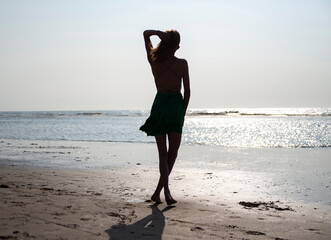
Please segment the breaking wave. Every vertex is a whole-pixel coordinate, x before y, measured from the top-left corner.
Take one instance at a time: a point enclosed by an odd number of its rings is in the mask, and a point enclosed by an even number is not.
[[[323,117],[331,117],[331,108],[235,108],[233,109],[189,109],[187,112],[187,116],[239,116],[261,116],[266,117],[270,116],[299,117],[312,117],[316,116]],[[0,118],[48,118],[71,117],[148,117],[150,110],[111,110],[109,111],[32,111],[10,112],[0,112]]]

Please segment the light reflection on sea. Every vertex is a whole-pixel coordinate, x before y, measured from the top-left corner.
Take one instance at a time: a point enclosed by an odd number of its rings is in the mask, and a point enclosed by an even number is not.
[[[186,119],[185,128],[185,133],[183,137],[184,142],[191,144],[212,145],[216,145],[226,147],[331,147],[331,121],[329,118],[303,117],[192,117]]]
[[[331,112],[330,108],[264,109],[250,109],[211,109],[189,110],[185,120],[182,139],[184,145],[213,145],[223,147],[257,148],[320,148],[331,147]],[[154,142],[154,138],[145,136],[147,135],[138,129],[148,117],[148,111],[69,111],[47,112],[0,112],[0,139],[46,140],[87,141],[102,142],[122,142],[145,143]]]

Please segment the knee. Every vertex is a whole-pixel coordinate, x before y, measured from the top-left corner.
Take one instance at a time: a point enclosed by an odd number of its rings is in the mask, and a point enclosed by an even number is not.
[[[169,160],[175,160],[177,157],[178,153],[176,152],[169,152],[168,157]]]
[[[163,152],[159,153],[159,156],[160,160],[167,159],[168,159],[168,153],[166,152]]]

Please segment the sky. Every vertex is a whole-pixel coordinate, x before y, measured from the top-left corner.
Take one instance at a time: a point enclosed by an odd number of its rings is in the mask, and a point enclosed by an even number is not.
[[[331,1],[327,0],[176,0],[159,1],[99,0],[94,1],[76,0],[39,1],[35,0],[1,0],[0,8],[0,111],[92,110],[150,109],[156,90],[145,52],[142,32],[147,29],[165,30],[176,29],[181,33],[181,45],[175,56],[187,59],[189,64],[191,84],[191,99],[189,108],[296,107],[331,107]],[[158,37],[152,37],[154,45],[158,42]]]

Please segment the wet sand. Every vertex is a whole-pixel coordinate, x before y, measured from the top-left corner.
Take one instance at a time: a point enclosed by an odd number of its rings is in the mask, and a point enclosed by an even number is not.
[[[197,239],[201,238],[212,239],[331,239],[331,219],[328,205],[324,203],[307,202],[279,197],[275,194],[266,194],[267,189],[250,183],[255,177],[259,183],[265,181],[267,173],[250,172],[237,169],[223,169],[195,167],[185,167],[185,164],[178,164],[170,178],[170,186],[172,194],[178,203],[173,206],[168,206],[164,203],[156,205],[148,201],[158,178],[158,169],[155,163],[149,164],[143,160],[145,155],[156,157],[152,145],[142,147],[138,144],[126,145],[109,145],[107,150],[99,148],[103,155],[108,151],[118,155],[126,149],[128,158],[138,149],[143,148],[144,154],[137,154],[134,162],[129,163],[130,167],[118,166],[105,169],[96,168],[88,169],[69,168],[37,166],[17,164],[19,161],[1,161],[0,177],[0,239]],[[82,156],[81,150],[90,143],[76,143],[82,148],[76,152],[70,150],[70,160]],[[181,151],[179,160],[185,158],[193,152],[184,147]],[[58,146],[72,146],[71,142],[58,142]],[[232,153],[233,161],[239,161],[238,155]],[[123,162],[127,161],[126,157],[120,156]],[[59,158],[66,154],[58,153]]]

